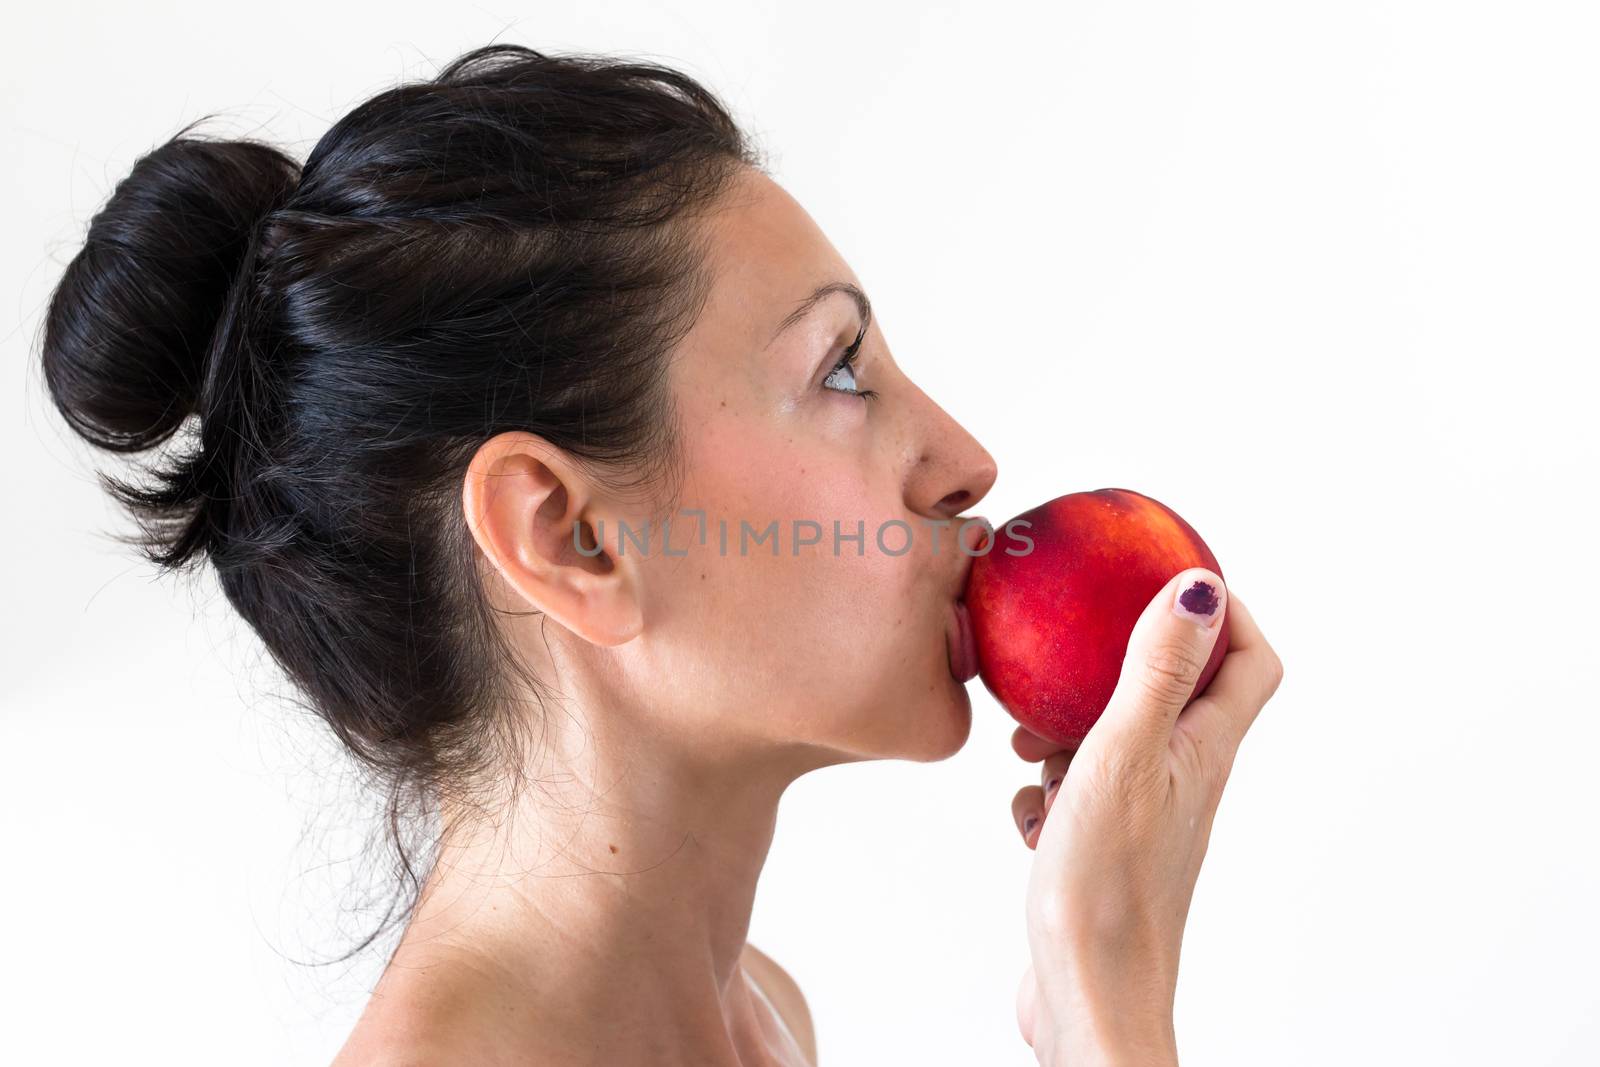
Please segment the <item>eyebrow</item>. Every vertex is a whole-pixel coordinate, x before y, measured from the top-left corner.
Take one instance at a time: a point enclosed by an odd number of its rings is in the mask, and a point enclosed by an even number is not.
[[[863,332],[870,326],[872,314],[870,300],[858,286],[848,282],[833,282],[821,286],[801,301],[793,311],[780,322],[765,347],[769,347],[782,333],[803,319],[826,297],[836,292],[847,293],[854,301],[862,321]]]

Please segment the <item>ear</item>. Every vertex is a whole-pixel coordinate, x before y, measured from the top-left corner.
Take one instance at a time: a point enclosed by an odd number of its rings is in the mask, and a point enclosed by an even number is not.
[[[593,483],[566,453],[534,434],[507,430],[484,443],[473,456],[464,480],[463,502],[467,523],[479,548],[507,582],[531,604],[574,633],[599,646],[615,646],[630,640],[643,627],[638,577],[631,558],[619,562],[597,542],[595,531],[617,523],[604,523],[600,512],[606,506]]]

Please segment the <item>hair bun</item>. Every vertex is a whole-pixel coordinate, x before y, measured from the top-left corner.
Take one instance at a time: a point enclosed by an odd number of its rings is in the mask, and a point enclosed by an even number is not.
[[[97,446],[117,452],[141,451],[166,439],[200,403],[208,354],[232,287],[263,218],[290,196],[299,178],[299,164],[272,146],[246,140],[220,140],[186,135],[189,128],[140,158],[90,222],[85,244],[67,266],[46,314],[42,358],[51,398],[74,430]]]

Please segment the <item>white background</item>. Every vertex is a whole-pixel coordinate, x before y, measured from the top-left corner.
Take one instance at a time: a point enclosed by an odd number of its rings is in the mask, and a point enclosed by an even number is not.
[[[42,304],[98,206],[138,155],[211,110],[303,157],[328,125],[361,99],[495,37],[549,50],[629,52],[679,65],[721,94],[772,153],[777,178],[808,208],[866,284],[898,362],[997,456],[1001,480],[979,510],[998,521],[1063,492],[1126,485],[1164,500],[1202,532],[1286,663],[1286,680],[1241,750],[1192,907],[1176,1004],[1184,1064],[1591,1064],[1600,1060],[1597,634],[1595,363],[1600,347],[1600,30],[1591,3],[1376,0],[1069,4],[676,3],[629,4],[259,4],[40,3],[6,15],[0,34],[1,335],[7,372],[5,594],[0,621],[0,1060],[8,1063],[319,1064],[331,1058],[360,1009],[377,963],[310,968],[371,916],[354,910],[363,809],[330,742],[278,698],[262,654],[210,583],[163,582],[105,535],[129,527],[94,484],[92,460],[47,407],[34,349]],[[1010,824],[1009,797],[1037,772],[1008,751],[1009,720],[976,681],[971,744],[948,762],[853,764],[801,780],[786,798],[750,935],[798,978],[812,1006],[823,1065],[1032,1063],[1013,1022],[1013,992],[1026,960],[1021,901],[1030,857]]]

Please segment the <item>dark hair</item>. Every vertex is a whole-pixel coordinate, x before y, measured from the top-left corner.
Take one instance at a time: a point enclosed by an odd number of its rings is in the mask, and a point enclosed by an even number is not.
[[[653,63],[494,44],[462,54],[429,80],[398,85],[360,104],[323,135],[302,166],[270,144],[179,134],[140,158],[95,216],[52,296],[44,326],[42,365],[53,402],[77,434],[103,449],[131,454],[179,437],[138,484],[101,473],[103,485],[139,520],[134,542],[155,565],[175,570],[208,556],[227,598],[386,798],[385,831],[409,889],[346,959],[414,909],[421,876],[401,824],[447,795],[465,804],[518,773],[527,704],[516,683],[546,695],[502,637],[480,585],[480,557],[460,506],[465,468],[481,443],[507,429],[538,433],[615,489],[676,492],[679,427],[665,383],[666,357],[700,313],[709,286],[702,231],[685,224],[715,203],[741,166],[765,166],[718,98],[685,74]]]

